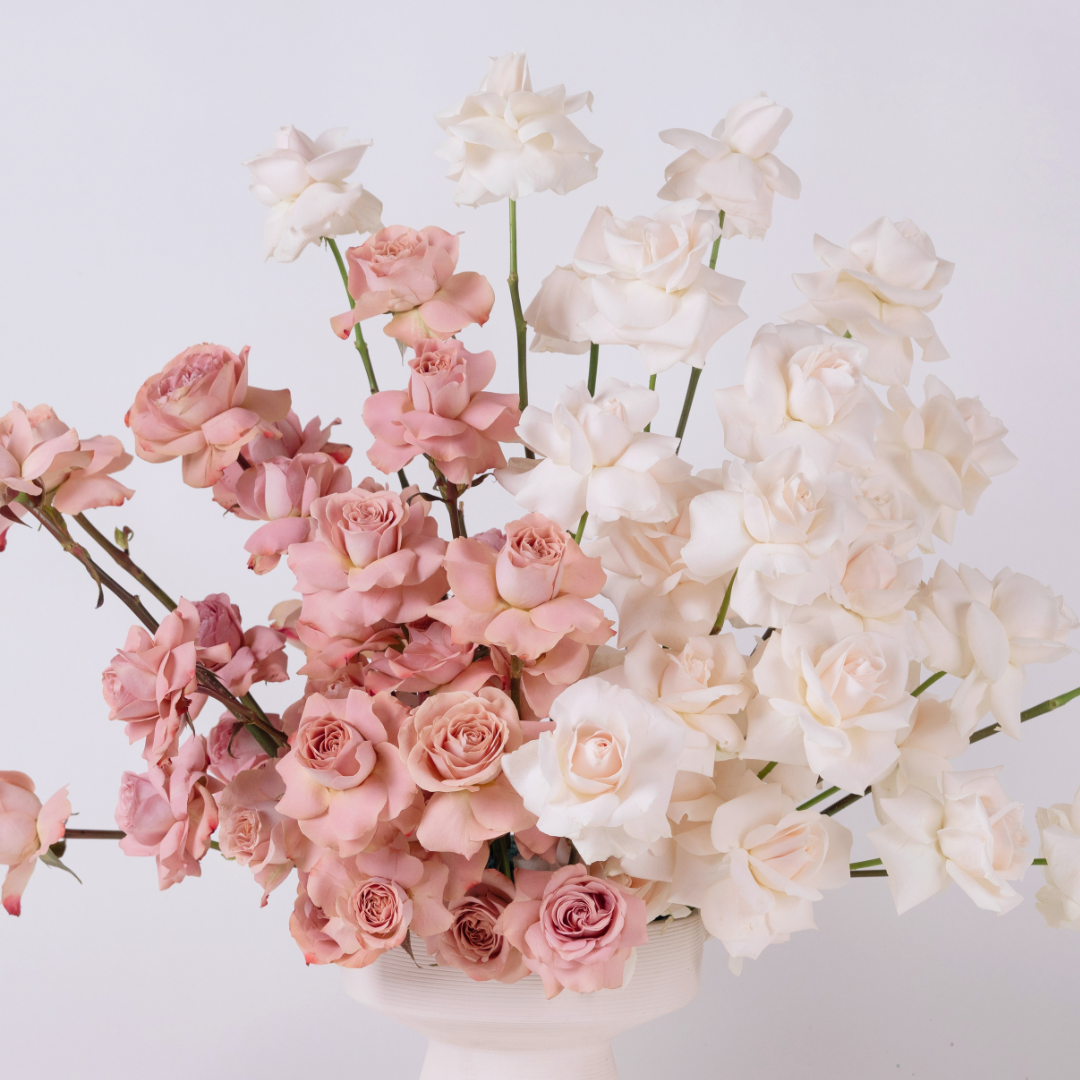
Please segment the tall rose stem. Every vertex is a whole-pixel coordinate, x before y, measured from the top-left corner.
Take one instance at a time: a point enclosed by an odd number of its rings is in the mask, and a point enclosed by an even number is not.
[[[726,620],[728,611],[730,604],[732,591],[737,573],[737,568],[736,568],[726,588],[724,597],[712,630],[710,632],[710,636],[719,634],[721,631]]]
[[[709,264],[709,269],[715,269],[717,261],[722,237],[718,236],[713,245],[711,252]],[[725,218],[725,210],[719,211],[719,225],[722,233]]]
[[[359,320],[354,327],[355,346],[361,357],[368,381],[371,394],[379,393],[379,389],[366,342],[363,335]],[[355,301],[348,289],[348,272],[335,239],[328,237],[323,237],[333,254],[343,281],[351,310],[355,307]],[[402,490],[409,486],[407,476],[403,469],[399,469],[397,473]]]
[[[942,671],[934,674],[929,677],[914,690],[912,692],[912,697],[917,697],[932,686],[938,681],[945,676],[946,672]]]
[[[63,839],[100,839],[119,840],[125,837],[126,833],[121,830],[89,829],[73,829],[67,828],[65,832]]]
[[[685,396],[682,410],[676,431],[676,437],[679,441],[678,450],[681,450],[681,444],[696,391],[702,372],[701,368],[693,367],[691,373]]]
[[[596,391],[596,385],[598,370],[599,345],[595,343],[590,343],[590,355],[588,377],[587,385],[590,396],[594,396]]]
[[[453,538],[461,538],[466,536],[462,511],[458,504],[458,497],[468,489],[465,485],[460,487],[446,478],[432,457],[426,457],[434,474],[437,486],[447,510]]]
[[[138,582],[171,612],[177,607],[176,602],[141,569],[131,558],[129,553],[110,542],[86,517],[84,513],[77,513],[74,518],[99,546],[123,569]]]
[[[1020,719],[1024,722],[1053,711],[1080,696],[1080,686],[1070,691],[1050,699],[1021,712]],[[831,816],[864,797],[872,789],[868,787],[863,794],[850,794],[825,808],[822,813]],[[1000,725],[995,723],[972,733],[968,743],[978,742],[995,734],[1001,730]]]
[[[519,396],[519,409],[523,412],[529,403],[527,379],[527,364],[526,341],[527,327],[524,317],[520,299],[517,257],[517,227],[516,200],[509,199],[510,267],[508,281],[515,322],[517,349]],[[534,458],[535,454],[529,447],[525,447],[525,457]]]

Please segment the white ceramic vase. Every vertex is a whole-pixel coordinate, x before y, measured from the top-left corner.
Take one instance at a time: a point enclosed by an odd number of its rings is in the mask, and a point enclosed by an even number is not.
[[[416,963],[401,949],[393,950],[365,969],[342,971],[346,992],[360,1003],[427,1036],[429,1042],[420,1080],[618,1080],[611,1044],[612,1037],[688,1004],[698,994],[704,931],[697,913],[687,918],[649,927],[649,943],[637,949],[636,964],[628,984],[617,990],[604,990],[585,995],[566,991],[547,1002],[539,976],[531,975],[516,983],[475,982],[456,969],[432,966],[421,939],[412,937]]]

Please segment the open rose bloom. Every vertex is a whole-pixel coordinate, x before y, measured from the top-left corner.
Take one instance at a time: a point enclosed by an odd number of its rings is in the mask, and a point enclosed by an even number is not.
[[[1028,815],[1001,769],[959,763],[972,741],[1026,738],[1026,723],[1080,694],[1029,701],[1028,667],[1073,661],[1076,612],[1040,574],[936,559],[935,545],[970,541],[969,515],[1000,496],[993,481],[1016,463],[996,403],[959,395],[914,363],[948,358],[932,320],[953,270],[915,223],[880,217],[843,247],[813,238],[825,269],[793,276],[807,302],[753,334],[742,375],[696,390],[717,341],[744,319],[741,282],[719,272],[729,247],[779,228],[801,182],[776,154],[793,114],[764,94],[734,103],[709,135],[673,126],[660,137],[680,152],[664,173],[659,211],[620,216],[601,206],[559,232],[560,266],[519,282],[517,201],[568,193],[595,178],[600,152],[576,124],[592,95],[534,89],[524,53],[494,59],[479,89],[439,116],[457,204],[510,201],[510,295],[470,263],[470,240],[437,225],[381,224],[379,203],[351,178],[368,146],[333,128],[315,140],[290,127],[250,163],[254,193],[271,208],[265,254],[289,263],[309,244],[336,262],[347,287],[309,314],[314,328],[354,340],[372,392],[360,399],[354,370],[325,404],[364,440],[355,455],[318,416],[301,420],[288,389],[256,389],[248,349],[195,343],[127,389],[114,414],[131,432],[83,438],[46,404],[0,415],[0,541],[57,543],[138,619],[121,642],[70,644],[101,651],[103,725],[139,745],[120,780],[113,835],[127,855],[153,859],[162,890],[202,874],[203,860],[224,857],[254,878],[253,899],[288,924],[305,963],[367,968],[394,950],[427,949],[414,977],[531,984],[547,998],[625,987],[643,946],[664,948],[653,920],[698,919],[738,967],[815,925],[816,906],[854,877],[883,877],[900,913],[954,886],[980,910],[1003,914],[1018,906],[1037,825],[1045,883],[1036,904],[1051,925],[1080,929],[1080,796]],[[235,572],[201,600],[142,560],[130,529],[104,521],[135,494],[117,476],[135,457],[171,468],[225,513],[199,535],[201,568]],[[102,829],[69,829],[67,788],[43,803],[25,773],[0,771],[0,849],[4,908],[14,915],[36,864],[56,865]],[[250,622],[233,601],[247,572],[276,589],[274,610]],[[878,822],[856,837],[839,813],[863,797]],[[688,462],[682,439],[692,407],[710,458]],[[678,430],[660,394],[687,386]],[[568,384],[545,396],[540,369]],[[48,752],[73,766],[62,738]],[[518,352],[505,351],[513,318]]]

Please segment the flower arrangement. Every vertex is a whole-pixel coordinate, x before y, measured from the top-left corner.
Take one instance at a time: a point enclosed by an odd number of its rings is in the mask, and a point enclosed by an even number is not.
[[[948,358],[930,317],[953,271],[914,222],[878,218],[843,247],[814,237],[823,270],[793,276],[806,302],[755,334],[742,383],[715,393],[727,458],[696,472],[679,451],[708,351],[742,319],[741,283],[716,271],[723,240],[766,236],[776,194],[797,199],[800,180],[774,153],[792,114],[763,94],[733,106],[709,135],[676,128],[660,134],[675,150],[654,215],[623,218],[598,207],[569,258],[523,307],[517,271],[517,201],[544,190],[564,194],[595,178],[601,153],[571,119],[593,96],[532,88],[524,53],[493,60],[479,90],[438,118],[459,205],[508,201],[518,395],[490,393],[496,356],[468,350],[456,335],[489,319],[497,296],[484,274],[459,268],[460,238],[437,227],[383,226],[381,202],[350,179],[369,145],[336,128],[314,139],[290,127],[249,164],[253,193],[270,207],[264,254],[289,263],[311,246],[329,249],[345,283],[349,310],[324,312],[337,336],[353,339],[370,386],[362,417],[374,440],[358,477],[350,446],[330,441],[333,425],[297,417],[288,391],[251,387],[248,350],[198,343],[144,381],[125,416],[138,457],[158,464],[180,458],[183,481],[255,527],[245,546],[252,573],[276,573],[299,597],[278,603],[264,625],[247,625],[226,593],[176,600],[132,559],[130,529],[102,532],[86,512],[122,505],[135,494],[115,477],[132,459],[114,435],[83,439],[44,404],[0,417],[0,549],[31,521],[139,620],[102,673],[104,705],[142,752],[142,770],[122,774],[115,830],[73,829],[66,788],[42,803],[25,773],[0,771],[0,852],[5,910],[15,916],[37,862],[61,868],[69,840],[114,838],[128,856],[154,857],[162,890],[196,875],[211,849],[251,870],[265,903],[288,880],[297,887],[289,928],[307,963],[364,967],[418,935],[437,964],[506,984],[537,973],[547,996],[621,986],[649,922],[699,913],[734,969],[813,923],[813,904],[853,878],[885,877],[900,913],[956,884],[982,909],[1004,913],[1021,902],[1015,884],[1034,860],[1047,876],[1037,904],[1050,926],[1080,929],[1080,797],[1036,812],[1042,851],[1032,860],[1021,806],[1004,793],[997,769],[961,770],[954,764],[969,746],[1066,704],[1080,688],[1024,710],[1025,667],[1065,657],[1078,618],[1053,590],[1023,573],[922,564],[1014,459],[1001,421],[930,374],[918,404],[909,392],[916,342],[927,363]],[[581,355],[582,375],[546,412],[528,401],[528,351]],[[409,366],[405,388],[380,390],[363,325],[381,316]],[[464,515],[470,490],[491,478],[518,502],[520,517],[471,534]],[[654,432],[658,376],[690,368],[675,435]],[[851,863],[852,835],[836,815],[869,795],[880,824],[866,836],[878,856]],[[287,650],[300,655],[301,696],[279,714],[264,711],[252,689],[289,679]],[[598,385],[602,346],[630,345],[644,363],[647,387],[622,366]],[[107,572],[99,548],[135,585]],[[367,236],[341,254],[337,236]]]

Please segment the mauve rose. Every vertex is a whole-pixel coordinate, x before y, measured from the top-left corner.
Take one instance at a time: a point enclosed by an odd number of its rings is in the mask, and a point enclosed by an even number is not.
[[[451,918],[442,901],[448,875],[447,867],[435,857],[423,861],[397,848],[385,847],[343,859],[325,853],[310,871],[307,886],[311,899],[329,917],[322,931],[335,941],[346,954],[336,961],[342,966],[364,967],[372,963],[384,952],[401,944],[410,928],[422,936],[437,935],[449,927]]]
[[[43,805],[36,795],[34,782],[24,773],[13,771],[0,771],[0,864],[8,867],[0,894],[0,900],[9,915],[21,915],[21,896],[34,870],[38,858],[63,837],[66,821],[72,812],[66,787],[57,792]]]
[[[270,758],[244,725],[238,722],[231,712],[225,712],[206,738],[210,773],[227,784],[241,772],[253,769]]]
[[[58,454],[75,451],[79,445],[78,433],[61,422],[49,406],[40,405],[29,411],[17,403],[13,403],[12,410],[0,419],[0,490],[4,504],[22,493],[37,495],[42,493],[42,486],[37,482],[50,467]]]
[[[220,645],[227,645],[233,654],[243,646],[243,629],[240,611],[226,593],[208,594],[203,600],[193,602],[199,617],[199,627],[197,644],[202,647],[210,647]]]
[[[156,856],[160,888],[164,890],[188,876],[201,876],[200,861],[209,849],[211,835],[218,826],[218,810],[213,796],[223,785],[207,775],[208,761],[205,738],[194,736],[181,746],[175,758],[142,774],[124,773],[114,820],[127,835],[120,841],[121,849],[130,856]]]
[[[308,874],[300,872],[296,900],[290,920],[290,932],[303,953],[306,965],[334,963],[343,955],[343,950],[325,930],[330,918],[313,902],[307,892],[306,886]]]
[[[407,625],[408,640],[396,642],[373,655],[364,675],[364,684],[371,693],[387,690],[403,693],[423,694],[438,689],[476,691],[496,674],[491,659],[474,660],[476,647],[474,643],[454,644],[449,627],[437,621],[424,619]]]
[[[194,604],[200,619],[197,645],[200,651],[199,659],[219,677],[220,681],[235,695],[242,698],[255,682],[279,682],[287,680],[287,658],[284,651],[285,635],[269,627],[259,626],[243,631],[241,613],[226,593],[212,594]]]
[[[484,389],[495,373],[495,360],[492,352],[469,353],[458,340],[442,341],[427,339],[414,343],[415,355],[408,363],[412,370],[408,391],[384,391],[370,396],[364,403],[364,421],[376,440],[368,452],[369,461],[386,474],[396,472],[421,452],[434,460],[447,479],[456,484],[468,484],[478,473],[507,464],[498,443],[520,441],[515,431],[520,418],[516,395],[487,393]]]
[[[438,537],[438,523],[430,516],[427,502],[413,497],[419,489],[412,487],[399,494],[368,480],[346,492],[315,500],[310,511],[317,527],[313,541],[292,545],[287,562],[297,577],[297,590],[305,596],[301,620],[332,638],[341,637],[363,640],[382,622],[409,622],[426,614],[427,608],[446,592],[446,576],[441,564],[447,543]]]
[[[550,651],[565,637],[584,644],[600,645],[612,635],[610,623],[596,606],[586,601],[603,587],[606,577],[598,559],[586,557],[571,536],[541,514],[531,514],[506,526],[506,541],[498,555],[486,543],[464,538],[452,540],[446,551],[446,570],[453,597],[429,608],[427,614],[450,625],[455,642],[473,641],[506,649],[512,655],[533,660]]]
[[[369,238],[364,244],[348,249],[345,255],[349,265],[348,291],[356,302],[352,310],[333,318],[330,324],[339,337],[346,338],[356,323],[383,313],[395,314],[383,331],[411,346],[424,337],[448,338],[472,323],[485,324],[495,299],[492,287],[482,275],[474,272],[454,273],[458,257],[458,237],[433,226],[417,231],[404,226],[388,226]]]
[[[614,882],[591,876],[582,864],[571,864],[553,872],[521,870],[515,876],[516,896],[503,913],[496,927],[522,954],[525,965],[543,979],[547,999],[554,998],[565,988],[581,993],[622,986],[625,964],[631,957],[633,947],[647,943],[645,902]]]
[[[300,822],[302,833],[315,843],[344,856],[362,851],[372,841],[379,823],[394,819],[411,804],[416,788],[379,714],[393,713],[396,707],[389,694],[371,700],[364,691],[352,690],[345,699],[330,699],[314,693],[306,701],[298,730],[290,737],[291,750],[275,765],[287,788],[277,811]]]
[[[520,953],[496,927],[498,920],[515,893],[513,884],[496,869],[483,870],[482,881],[471,887],[463,897],[448,904],[453,921],[452,925],[440,935],[427,938],[425,943],[429,954],[441,965],[458,968],[475,981],[515,982],[530,973]]]
[[[182,456],[184,482],[194,487],[214,486],[226,468],[237,460],[242,447],[260,432],[273,433],[267,425],[286,417],[290,406],[289,391],[266,391],[247,386],[247,346],[237,355],[222,346],[206,344],[190,347],[165,365],[161,372],[144,382],[124,420],[135,434],[137,456],[156,464]]]

